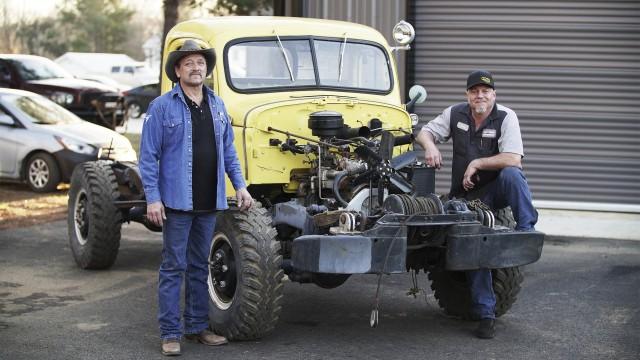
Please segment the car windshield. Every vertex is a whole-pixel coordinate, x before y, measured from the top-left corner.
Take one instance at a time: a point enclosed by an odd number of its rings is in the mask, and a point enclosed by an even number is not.
[[[389,91],[391,86],[391,75],[388,60],[382,48],[372,44],[345,40],[292,39],[250,41],[237,43],[231,46],[226,54],[230,81],[233,87],[240,90],[249,90],[304,87],[343,88],[351,90],[377,91],[384,92]]]
[[[47,125],[68,124],[76,123],[82,121],[76,116],[67,110],[53,102],[41,96],[6,95],[2,96],[3,101],[9,104],[28,117],[31,122],[35,124]]]
[[[8,59],[17,69],[20,75],[25,81],[36,80],[41,80],[57,78],[70,78],[74,77],[57,64],[45,58],[22,58],[18,60],[14,59]]]

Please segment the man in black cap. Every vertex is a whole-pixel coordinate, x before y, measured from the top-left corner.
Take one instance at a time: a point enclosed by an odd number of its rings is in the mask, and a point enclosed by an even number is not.
[[[243,211],[250,208],[254,202],[247,190],[233,142],[234,138],[232,125],[222,100],[204,85],[204,80],[213,70],[215,63],[214,49],[200,47],[194,40],[186,40],[180,49],[170,53],[166,62],[165,71],[168,78],[178,85],[152,102],[145,117],[141,139],[139,166],[147,203],[147,217],[152,223],[163,227],[163,247],[158,286],[159,310],[158,317],[164,355],[181,355],[180,340],[184,334],[185,339],[209,345],[227,344],[227,339],[208,330],[208,257],[215,226],[215,211],[228,209],[224,177],[225,171],[236,190],[238,205]],[[183,277],[185,282],[185,307],[183,317],[180,313],[180,294]]]
[[[495,102],[496,94],[493,76],[489,71],[477,70],[469,74],[467,81],[467,102],[453,105],[423,127],[416,140],[425,150],[425,157],[428,164],[438,169],[443,165],[442,156],[435,143],[446,142],[449,138],[453,138],[453,159],[450,198],[480,199],[494,210],[510,206],[517,222],[516,231],[532,231],[537,220],[537,212],[533,206],[530,191],[525,177],[522,171],[521,159],[524,155],[518,119],[514,111]],[[467,279],[471,290],[472,314],[481,321],[474,334],[481,338],[493,338],[495,334],[495,308],[496,300],[492,285],[491,271],[487,269],[467,272]]]

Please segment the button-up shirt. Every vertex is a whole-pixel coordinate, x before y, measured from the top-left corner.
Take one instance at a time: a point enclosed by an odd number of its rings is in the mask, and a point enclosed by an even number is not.
[[[155,99],[150,105],[144,120],[140,146],[140,156],[139,167],[147,203],[161,201],[167,207],[178,210],[193,211],[193,131],[190,110],[179,86],[175,86],[171,91]],[[228,209],[224,177],[225,171],[236,190],[246,187],[233,141],[234,137],[232,125],[222,100],[204,85],[204,95],[207,99],[213,120],[217,155],[217,168],[216,205],[218,210]]]

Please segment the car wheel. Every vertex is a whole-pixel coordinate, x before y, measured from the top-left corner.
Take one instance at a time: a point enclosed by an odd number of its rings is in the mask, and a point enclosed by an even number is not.
[[[135,119],[139,118],[142,114],[142,109],[140,105],[136,102],[132,102],[128,104],[127,109],[128,114],[130,118],[134,118]]]
[[[26,164],[26,180],[29,187],[36,192],[50,192],[56,190],[57,186],[60,182],[61,178],[60,171],[54,158],[50,155],[46,153],[36,153],[29,158]]]

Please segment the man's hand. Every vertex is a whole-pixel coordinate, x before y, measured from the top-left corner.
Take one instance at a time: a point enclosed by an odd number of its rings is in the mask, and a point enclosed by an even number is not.
[[[437,169],[440,169],[443,163],[442,156],[439,150],[435,144],[430,143],[425,146],[425,159],[428,165]]]
[[[163,226],[163,220],[166,220],[165,210],[162,202],[158,201],[157,202],[151,203],[147,205],[147,217],[150,222],[158,226]]]
[[[434,137],[429,131],[421,130],[418,134],[415,140],[417,143],[425,149],[425,160],[428,165],[437,169],[440,169],[443,164],[442,156],[440,152],[435,143]]]
[[[236,195],[238,206],[242,211],[250,209],[253,205],[254,201],[252,197],[245,187],[241,189],[237,190]]]
[[[475,185],[474,180],[478,179],[477,178],[477,173],[479,169],[478,166],[478,159],[477,159],[470,162],[464,174],[462,183],[463,187],[467,192],[473,189]]]

